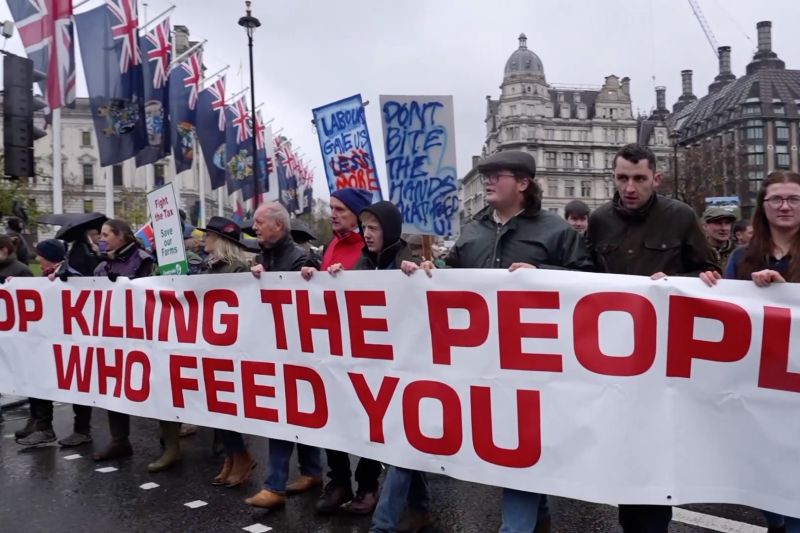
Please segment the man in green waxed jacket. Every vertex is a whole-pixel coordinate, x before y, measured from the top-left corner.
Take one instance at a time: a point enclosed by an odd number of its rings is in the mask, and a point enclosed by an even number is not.
[[[520,151],[502,151],[481,161],[478,167],[485,190],[486,200],[489,205],[463,228],[459,239],[446,259],[447,265],[456,268],[509,268],[516,264],[524,264],[545,269],[593,270],[593,265],[582,238],[559,215],[541,210],[541,192],[535,181],[535,160],[529,153]]]

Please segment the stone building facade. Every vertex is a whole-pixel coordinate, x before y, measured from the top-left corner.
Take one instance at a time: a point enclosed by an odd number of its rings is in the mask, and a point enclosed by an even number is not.
[[[500,96],[497,100],[487,96],[486,135],[482,156],[505,150],[525,150],[533,155],[537,163],[537,180],[543,190],[543,208],[561,214],[566,203],[574,199],[581,199],[593,209],[612,198],[611,164],[615,153],[622,145],[637,141],[637,121],[632,112],[629,77],[619,78],[614,75],[607,76],[602,86],[560,86],[547,83],[542,61],[528,46],[523,33],[519,38],[519,45],[506,62]],[[479,178],[474,166],[461,180],[462,222],[468,219],[486,206]]]

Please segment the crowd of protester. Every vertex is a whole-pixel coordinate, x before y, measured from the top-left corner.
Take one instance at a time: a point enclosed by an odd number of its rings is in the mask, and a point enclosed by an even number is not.
[[[612,200],[594,210],[578,199],[568,203],[563,217],[542,209],[534,157],[523,151],[504,151],[485,158],[478,165],[488,206],[462,228],[460,236],[443,261],[425,255],[413,238],[403,238],[401,212],[389,201],[373,203],[371,193],[357,189],[341,189],[330,194],[332,237],[319,258],[307,244],[316,237],[305,227],[294,225],[285,208],[275,202],[258,207],[250,231],[259,245],[243,238],[241,226],[224,217],[212,217],[202,230],[203,240],[187,223],[184,234],[191,275],[249,272],[259,278],[263,272],[299,271],[304,280],[349,270],[399,270],[406,274],[435,276],[437,268],[558,269],[644,276],[657,280],[666,276],[695,276],[713,287],[721,278],[748,280],[761,287],[775,283],[800,282],[800,175],[783,170],[766,175],[758,195],[752,220],[737,220],[736,213],[712,206],[699,217],[688,205],[657,193],[661,178],[653,153],[644,147],[629,144],[617,152],[612,169],[616,192]],[[323,451],[307,445],[270,438],[264,487],[245,502],[254,507],[274,509],[285,504],[288,497],[323,485],[315,512],[372,515],[371,533],[418,531],[432,523],[432,506],[426,473],[389,465],[381,487],[382,464],[368,458],[359,459],[354,473],[347,453],[336,449]],[[89,276],[141,278],[156,275],[156,259],[143,249],[127,221],[107,219],[99,231],[89,231],[66,247],[62,241],[47,238],[35,246],[35,259],[48,279]],[[503,488],[501,533],[545,533],[551,529],[546,495]],[[215,430],[216,440],[224,451],[224,462],[212,485],[235,487],[247,482],[258,464],[240,433]],[[645,505],[619,505],[619,522],[626,533],[667,533],[672,516],[671,506]],[[30,420],[15,435],[20,446],[35,446],[54,442],[52,401],[30,398]],[[9,228],[9,235],[0,236],[0,278],[33,275],[23,255],[28,250],[17,228]],[[129,415],[108,411],[110,437],[106,446],[93,455],[96,461],[114,461],[132,455]],[[153,472],[166,470],[181,460],[180,423],[159,422],[164,453],[147,467]],[[90,407],[74,406],[74,432],[58,442],[63,446],[82,446],[92,442]],[[764,513],[771,532],[800,533],[800,519]],[[289,480],[290,462],[296,447],[300,477]],[[328,482],[323,481],[326,462]]]

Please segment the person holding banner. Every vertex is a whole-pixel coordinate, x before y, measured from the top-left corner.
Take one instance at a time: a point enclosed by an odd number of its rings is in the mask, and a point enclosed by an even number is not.
[[[330,202],[333,238],[325,248],[320,269],[327,270],[336,265],[341,269],[352,270],[361,259],[365,244],[359,229],[360,225],[358,215],[372,203],[372,193],[363,189],[345,188],[332,192]],[[346,452],[335,450],[326,450],[327,462],[330,470],[328,476],[330,480],[326,485],[316,505],[316,511],[324,514],[336,512],[345,504],[353,499],[351,480],[350,458]],[[360,459],[355,474],[358,489],[356,495],[356,502],[347,510],[355,511],[359,514],[370,514],[377,499],[378,480],[381,470],[380,463],[367,459]],[[318,268],[307,266],[300,271],[304,279],[310,280]],[[365,501],[372,503],[365,507],[361,506]]]
[[[364,243],[358,231],[358,214],[366,207],[372,203],[373,194],[365,189],[349,188],[332,191],[330,200],[331,216],[331,222],[333,237],[324,250],[321,269],[325,270],[333,264],[340,263],[347,269],[352,268],[360,258]]]
[[[381,463],[370,459],[360,458],[356,472],[358,490],[354,499],[344,504],[341,509],[354,514],[368,514],[374,512],[370,533],[385,533],[397,531],[418,531],[432,523],[429,505],[430,499],[426,473],[393,466],[389,467],[381,496],[378,501],[378,479],[381,472]],[[359,215],[359,229],[365,244],[360,258],[353,270],[382,270],[399,269],[403,262],[412,262],[412,250],[401,238],[403,217],[398,208],[389,201],[380,201],[363,209]],[[340,262],[329,267],[328,272],[333,275],[345,269]],[[349,465],[347,465],[347,482],[349,491]],[[337,480],[331,475],[331,483]],[[347,454],[341,452],[346,459]]]
[[[708,244],[695,213],[688,205],[656,194],[661,180],[661,173],[657,171],[655,154],[647,148],[636,144],[629,144],[620,149],[615,156],[612,167],[616,191],[613,200],[596,209],[590,217],[587,235],[587,243],[594,254],[597,265],[606,273],[650,276],[655,280],[670,276],[695,276],[704,271],[719,271],[714,252]],[[619,505],[619,521],[625,533],[667,533],[672,515],[672,507],[659,505]]]
[[[111,219],[104,223],[101,230],[101,241],[104,245],[106,252],[101,262],[94,271],[94,275],[98,277],[107,277],[114,282],[120,275],[132,279],[150,276],[154,273],[155,263],[153,257],[142,249],[130,226],[126,221],[118,219]],[[129,438],[130,426],[130,418],[127,414],[108,411],[109,428],[111,435],[111,442],[104,450],[93,454],[93,459],[98,462],[131,456],[133,451]]]
[[[269,439],[269,463],[268,474],[262,490],[244,501],[249,505],[262,508],[275,508],[285,505],[286,495],[304,492],[322,483],[322,467],[319,448],[298,444],[301,477],[288,484],[289,465],[294,447],[294,442],[275,439]],[[294,242],[290,233],[291,225],[288,211],[277,201],[258,206],[254,216],[253,228],[262,251],[256,258],[256,264],[250,268],[252,273],[257,279],[265,272],[279,272],[300,271],[307,261],[307,252]]]
[[[775,283],[800,283],[800,173],[777,171],[769,174],[758,192],[753,220],[753,235],[747,246],[738,248],[731,255],[724,273],[724,279],[751,280],[760,287],[765,287]],[[770,532],[800,533],[800,518],[786,517],[770,512],[764,511]],[[709,286],[714,286],[722,276],[715,270],[710,270],[700,274],[701,279]]]
[[[241,241],[241,230],[235,222],[223,217],[215,216],[208,221],[206,228],[197,230],[205,233],[204,244],[204,250],[208,255],[205,274],[239,273],[248,272],[247,259],[243,251],[244,245]],[[247,449],[242,434],[233,431],[223,430],[214,430],[219,431],[221,440],[224,446],[226,456],[221,472],[212,480],[212,485],[232,488],[240,485],[247,480],[257,464]]]
[[[496,153],[480,161],[477,167],[484,187],[485,199],[491,209],[480,214],[462,229],[461,235],[446,259],[446,265],[455,268],[502,268],[513,272],[520,269],[563,269],[589,271],[593,270],[593,264],[583,239],[567,222],[557,215],[541,209],[541,190],[535,180],[536,167],[534,157],[527,152],[510,150]],[[503,488],[501,533],[526,533],[549,531],[549,520],[545,495]],[[409,275],[420,268],[430,276],[436,267],[428,257],[419,267],[412,262],[402,262],[401,269]]]
[[[29,402],[33,427],[26,426],[17,437],[16,442],[21,445],[27,447],[38,446],[56,441],[56,437],[53,428],[53,401],[29,397]],[[46,239],[38,242],[35,248],[36,253],[35,258],[41,269],[43,277],[54,280],[56,276],[63,280],[75,276],[81,276],[81,273],[70,267],[65,259],[67,254],[66,248],[62,241],[55,239]],[[92,408],[88,406],[73,404],[74,419],[73,434],[58,441],[62,447],[73,447],[91,443],[91,422]],[[32,428],[36,431],[29,432]]]

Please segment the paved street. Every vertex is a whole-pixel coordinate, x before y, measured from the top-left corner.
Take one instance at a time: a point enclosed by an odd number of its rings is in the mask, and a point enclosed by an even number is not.
[[[259,489],[266,468],[262,461],[248,485],[235,489],[213,487],[209,484],[223,461],[211,455],[212,430],[204,429],[182,441],[185,451],[183,464],[163,474],[149,474],[145,466],[160,453],[156,421],[133,419],[132,439],[136,453],[133,458],[97,465],[89,458],[94,446],[101,447],[107,440],[106,416],[102,411],[94,412],[93,423],[96,443],[76,449],[62,449],[56,445],[33,449],[21,449],[13,440],[13,432],[23,426],[28,412],[24,406],[4,411],[5,421],[0,427],[0,531],[20,533],[67,531],[82,532],[203,532],[270,531],[277,533],[358,533],[368,531],[369,519],[344,516],[317,517],[312,508],[319,491],[291,498],[285,509],[274,512],[255,511],[241,501]],[[500,489],[432,476],[431,485],[436,526],[426,533],[480,533],[496,531],[499,524]],[[716,532],[753,533],[766,530],[758,513],[751,509],[734,506],[689,506],[690,511],[676,508],[676,520],[670,530],[676,533]],[[619,532],[614,507],[558,498],[552,498],[553,532],[560,533]],[[71,428],[71,407],[59,404],[55,410],[57,436],[66,436]],[[250,437],[250,447],[257,457],[265,457],[266,439]],[[205,502],[194,510],[184,505],[191,502]],[[100,467],[116,467],[114,471],[102,473],[95,470]],[[159,485],[146,491],[141,486],[152,482]],[[708,527],[691,526],[686,523],[705,523]]]

